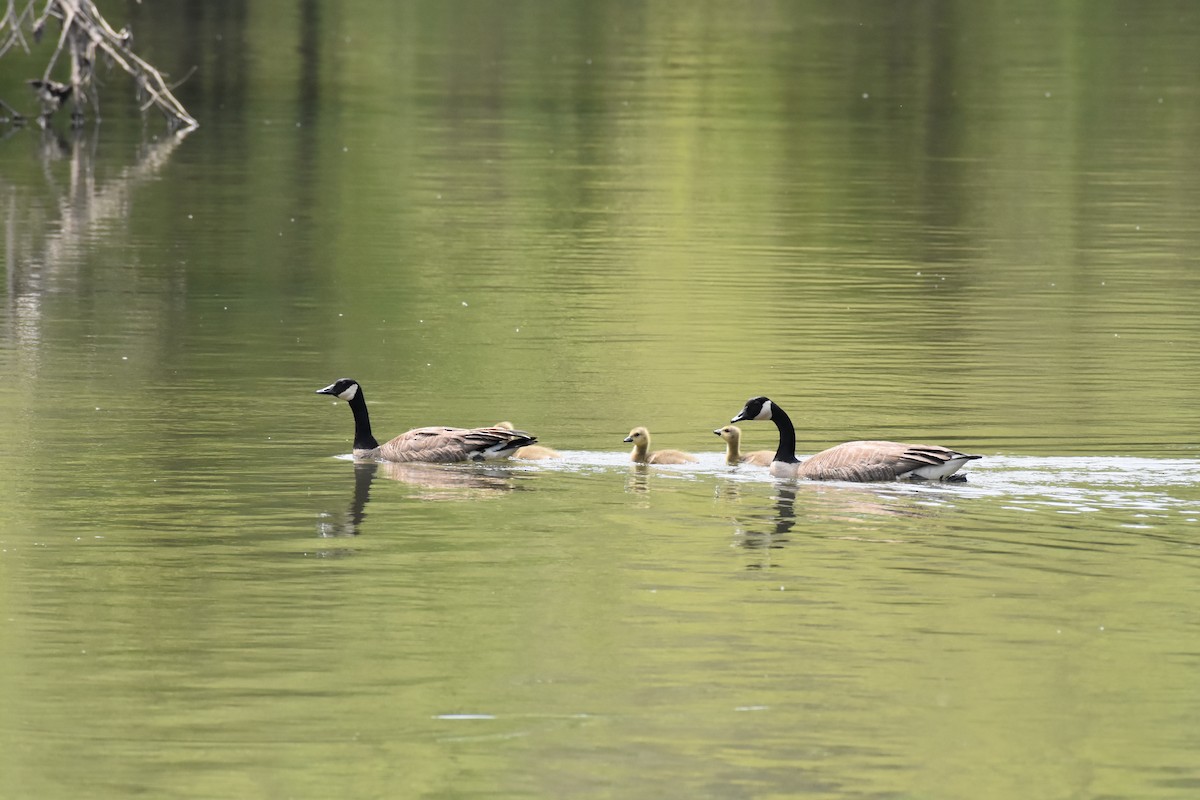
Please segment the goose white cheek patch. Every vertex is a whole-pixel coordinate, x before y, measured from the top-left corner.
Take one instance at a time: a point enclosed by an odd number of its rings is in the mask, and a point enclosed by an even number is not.
[[[768,420],[771,418],[772,406],[771,402],[767,401],[763,405],[759,413],[754,419],[757,420]]]
[[[359,388],[357,384],[354,384],[349,387],[338,395],[341,399],[348,401],[352,400],[358,393]]]

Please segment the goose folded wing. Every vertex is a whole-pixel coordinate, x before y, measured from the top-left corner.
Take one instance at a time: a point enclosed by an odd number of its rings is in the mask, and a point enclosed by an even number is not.
[[[497,449],[515,448],[537,440],[524,431],[512,431],[501,428],[486,428],[472,429],[430,426],[411,430],[382,445],[381,449],[388,460],[405,462],[414,461],[448,463],[475,459],[481,457],[483,453]]]
[[[841,444],[818,453],[804,461],[800,472],[807,477],[824,480],[868,481],[890,480],[925,465],[943,463],[945,459],[938,459],[937,448],[915,447],[900,443],[885,441],[855,441]]]
[[[491,450],[496,448],[513,449],[523,446],[532,444],[537,441],[536,437],[524,431],[495,427],[468,429],[463,432],[463,438],[469,449],[473,451]]]
[[[964,457],[964,454],[942,446],[934,445],[905,445],[904,458],[909,461],[914,462],[919,466],[928,465],[938,466],[946,463],[956,458]]]

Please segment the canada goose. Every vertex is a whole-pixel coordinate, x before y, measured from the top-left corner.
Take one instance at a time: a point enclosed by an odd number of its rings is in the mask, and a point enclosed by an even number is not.
[[[526,460],[538,460],[545,459],[560,458],[561,454],[557,451],[551,448],[539,445],[530,445],[519,448],[513,455],[514,458]],[[512,423],[508,421],[503,421],[495,424],[495,427],[511,431],[515,428]]]
[[[635,444],[631,454],[631,461],[646,464],[679,464],[697,462],[696,458],[686,453],[676,450],[661,450],[649,452],[650,435],[647,428],[639,426],[631,430],[623,442]]]
[[[377,459],[393,462],[450,462],[490,460],[508,457],[518,448],[535,443],[537,438],[523,431],[513,431],[492,427],[478,428],[424,427],[410,430],[381,445],[373,436],[363,392],[360,384],[351,379],[343,378],[315,392],[334,396],[347,401],[353,414],[355,425],[353,455],[360,459]]]
[[[905,478],[945,479],[952,475],[968,461],[983,457],[963,453],[936,445],[913,445],[887,441],[856,441],[844,443],[817,453],[801,463],[795,455],[795,430],[789,417],[781,408],[766,397],[760,396],[749,400],[730,423],[746,420],[773,420],[779,432],[779,445],[770,466],[770,475],[786,478],[798,477],[819,480],[872,481]]]
[[[747,463],[759,466],[769,466],[773,460],[774,452],[769,450],[761,450],[748,453],[740,453],[740,444],[741,430],[737,426],[729,425],[712,431],[727,443],[726,458],[726,463],[731,466],[735,466],[740,463]]]

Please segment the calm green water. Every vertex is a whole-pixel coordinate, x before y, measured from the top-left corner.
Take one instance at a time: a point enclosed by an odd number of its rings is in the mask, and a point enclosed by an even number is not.
[[[0,141],[0,217],[6,278],[0,343],[0,798],[17,797],[1193,798],[1200,790],[1200,455],[1196,431],[1200,336],[1200,105],[1196,85],[1200,16],[1189,4],[631,3],[264,3],[131,6],[139,49],[177,77],[198,65],[179,95],[203,127],[179,143],[136,121],[119,77],[105,88],[105,123],[77,138],[23,130]],[[965,485],[776,484],[761,469],[724,467],[713,430],[756,394],[770,394],[798,420],[802,452],[863,437],[937,442],[984,454]],[[350,412],[312,391],[343,375],[363,382],[380,438],[417,425],[515,422],[564,452],[559,461],[431,468],[352,464]],[[699,453],[694,467],[632,468],[622,438],[639,423],[663,446]],[[0,96],[14,103],[27,70],[6,59]],[[773,427],[745,424],[747,450],[774,447]]]

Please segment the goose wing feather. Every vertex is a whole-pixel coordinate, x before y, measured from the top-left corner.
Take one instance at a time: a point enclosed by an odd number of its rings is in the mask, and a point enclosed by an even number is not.
[[[429,426],[410,430],[381,445],[379,449],[381,459],[398,462],[431,462],[444,463],[505,457],[520,447],[536,443],[536,438],[526,432],[494,427],[468,429],[436,426]]]

